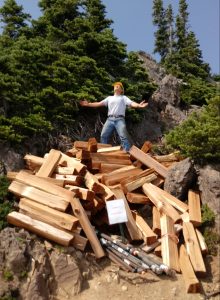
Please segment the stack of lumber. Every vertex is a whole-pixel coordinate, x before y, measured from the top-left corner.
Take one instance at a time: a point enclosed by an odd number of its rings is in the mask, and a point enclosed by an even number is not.
[[[197,276],[204,275],[206,271],[202,256],[208,252],[202,235],[198,228],[201,223],[200,197],[197,191],[189,190],[188,201],[183,202],[162,189],[163,183],[168,171],[168,167],[179,160],[178,156],[174,153],[162,156],[153,156],[149,154],[151,146],[150,142],[145,142],[141,149],[133,145],[128,154],[119,147],[115,146],[97,143],[96,138],[92,138],[87,141],[75,141],[72,148],[65,153],[52,149],[43,158],[29,154],[25,155],[26,169],[15,172],[8,172],[7,176],[11,182],[8,190],[17,196],[20,210],[9,213],[7,217],[9,223],[26,229],[40,236],[65,246],[71,245],[83,251],[90,245],[97,259],[106,255],[96,234],[96,227],[100,229],[102,225],[108,226],[111,233],[105,202],[117,199],[123,199],[127,216],[126,229],[129,241],[140,241],[142,250],[148,253],[153,252],[160,257],[163,263],[178,272],[182,272],[186,283],[187,292],[199,292],[200,286]],[[152,208],[152,224],[148,224],[147,220],[138,211],[137,206],[141,207],[147,204]]]

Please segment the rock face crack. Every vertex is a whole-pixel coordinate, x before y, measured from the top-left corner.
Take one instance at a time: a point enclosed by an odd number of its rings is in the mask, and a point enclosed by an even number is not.
[[[69,298],[69,299],[80,292],[81,290],[82,282],[82,278],[81,273],[76,263],[75,259],[71,256],[53,252],[51,256],[51,262],[54,274],[54,277],[55,283],[57,287],[56,296],[60,299]]]

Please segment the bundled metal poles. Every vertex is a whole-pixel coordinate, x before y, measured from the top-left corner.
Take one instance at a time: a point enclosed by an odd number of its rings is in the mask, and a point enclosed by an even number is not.
[[[147,270],[152,270],[155,274],[159,275],[164,273],[168,275],[173,275],[174,271],[167,266],[163,264],[158,262],[145,253],[142,249],[136,248],[131,245],[122,243],[116,239],[114,239],[107,235],[103,233],[98,233],[101,243],[106,249],[110,259],[112,258],[112,260],[119,263],[126,269],[133,272],[138,272],[140,273]]]

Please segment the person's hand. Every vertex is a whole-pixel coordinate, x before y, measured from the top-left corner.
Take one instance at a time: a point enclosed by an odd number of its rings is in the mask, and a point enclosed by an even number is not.
[[[147,101],[146,103],[144,99],[143,101],[139,103],[139,107],[141,108],[145,108],[148,104]]]
[[[80,102],[79,102],[81,106],[88,106],[89,102],[86,100],[80,100]]]

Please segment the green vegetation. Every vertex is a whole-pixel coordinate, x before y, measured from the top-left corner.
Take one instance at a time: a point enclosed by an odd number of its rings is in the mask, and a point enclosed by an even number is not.
[[[214,226],[215,222],[215,215],[213,211],[211,210],[207,204],[203,204],[205,205],[202,205],[201,211],[202,215],[202,226],[207,227],[207,226],[211,227]]]
[[[13,273],[9,270],[5,269],[4,271],[3,269],[3,276],[4,280],[8,281],[12,281],[13,279]]]
[[[115,37],[111,28],[112,21],[106,17],[105,7],[100,0],[40,0],[39,4],[43,15],[34,21],[29,14],[23,12],[23,7],[17,4],[15,0],[5,0],[3,5],[0,9],[0,19],[3,30],[0,36],[0,141],[13,142],[13,146],[27,144],[31,137],[36,140],[44,140],[51,136],[56,137],[62,134],[74,139],[74,129],[78,127],[80,117],[83,112],[78,105],[79,101],[84,98],[93,101],[100,100],[112,93],[112,82],[117,81],[123,81],[127,94],[132,100],[140,101],[144,98],[149,98],[156,89],[156,85],[149,81],[147,72],[134,52],[127,53],[126,46]],[[174,16],[172,6],[164,8],[163,0],[154,0],[152,14],[155,27],[155,47],[154,52],[161,56],[161,63],[167,71],[182,80],[181,93],[181,103],[185,109],[191,104],[195,104],[203,108],[200,113],[192,115],[189,119],[166,136],[167,150],[172,149],[180,150],[182,155],[205,161],[220,160],[219,139],[219,95],[217,91],[219,83],[219,74],[211,76],[209,65],[203,61],[199,43],[194,33],[190,30],[188,5],[186,0],[179,0],[178,14]],[[128,114],[128,122],[138,122],[142,119],[143,111],[129,109]]]
[[[168,144],[171,149],[179,149],[184,156],[189,157],[201,162],[207,162],[209,161],[220,162],[220,97],[216,96],[209,101],[208,105],[203,108],[200,113],[193,113],[188,119],[171,131],[165,136],[166,143]]]
[[[5,296],[0,297],[0,300],[15,300],[17,299],[13,297],[8,295],[3,295]]]
[[[211,228],[205,228],[204,232],[203,230],[203,235],[208,248],[209,255],[210,254],[215,256],[218,253],[217,246],[220,242],[220,236]]]
[[[211,210],[207,204],[203,204],[201,209],[202,215],[202,223],[201,227],[204,238],[208,248],[209,253],[212,255],[217,255],[217,246],[220,242],[220,238],[219,234],[216,233],[214,229],[215,221],[215,215],[213,211]]]
[[[177,16],[174,19],[172,7],[170,4],[166,10],[163,8],[163,0],[153,0],[153,22],[156,27],[155,38],[155,45],[154,52],[160,54],[161,58],[161,63],[169,73],[183,80],[184,85],[182,86],[181,97],[182,102],[186,104],[193,104],[202,105],[207,103],[205,102],[216,95],[216,85],[210,82],[210,68],[208,64],[203,61],[202,54],[199,43],[194,33],[189,30],[190,26],[188,20],[189,15],[188,10],[188,5],[186,0],[179,0],[179,8]],[[216,74],[213,79],[219,79]]]
[[[32,20],[30,16],[23,12],[23,7],[17,4],[15,0],[5,0],[4,4],[0,9],[0,20],[3,25],[3,31],[0,37],[0,95],[1,101],[0,108],[2,112],[0,119],[0,140],[5,140],[21,144],[28,140],[31,136],[41,138],[51,135],[66,134],[76,125],[80,112],[78,101],[85,98],[91,101],[100,100],[112,93],[112,83],[119,80],[123,82],[130,97],[140,102],[143,94],[152,94],[156,87],[149,82],[147,73],[141,66],[136,54],[126,52],[126,45],[116,39],[110,26],[112,21],[106,18],[105,6],[98,0],[74,0],[38,1],[42,11],[42,16],[37,20]],[[132,118],[140,121],[141,115],[137,111]]]
[[[27,278],[28,274],[28,271],[25,270],[23,271],[19,274],[19,278],[22,279],[23,279]]]
[[[0,230],[1,230],[8,225],[6,218],[6,217],[8,213],[12,210],[14,202],[14,198],[8,191],[9,182],[5,176],[1,177],[0,178]]]

